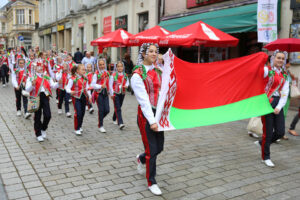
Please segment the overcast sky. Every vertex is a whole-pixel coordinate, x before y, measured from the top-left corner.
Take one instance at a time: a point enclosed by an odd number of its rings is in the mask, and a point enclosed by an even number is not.
[[[0,7],[4,6],[8,1],[9,0],[0,0]]]

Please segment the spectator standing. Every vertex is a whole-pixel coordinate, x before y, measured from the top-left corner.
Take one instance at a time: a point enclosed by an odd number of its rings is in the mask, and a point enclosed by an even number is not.
[[[74,61],[78,64],[80,64],[83,58],[83,54],[79,51],[79,48],[75,49],[77,50],[74,55]]]

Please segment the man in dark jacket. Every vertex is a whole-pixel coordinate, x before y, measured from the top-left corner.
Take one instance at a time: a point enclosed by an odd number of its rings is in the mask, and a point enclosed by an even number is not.
[[[79,50],[79,48],[77,48],[77,51],[74,55],[74,60],[77,64],[81,63],[82,59],[83,59],[83,55]]]

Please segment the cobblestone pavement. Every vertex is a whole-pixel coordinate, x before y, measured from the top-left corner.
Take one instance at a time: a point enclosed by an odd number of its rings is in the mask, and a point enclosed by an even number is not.
[[[108,133],[99,133],[97,129],[97,114],[86,114],[83,126],[84,132],[83,136],[76,136],[73,132],[73,119],[69,119],[62,115],[58,115],[54,99],[51,99],[52,117],[47,133],[49,139],[42,143],[37,142],[33,132],[33,119],[27,120],[16,116],[14,92],[11,85],[6,88],[0,88],[0,172],[8,199],[24,199],[40,200],[53,199],[57,200],[80,199],[126,199],[130,200],[137,199],[238,199],[300,199],[300,138],[289,136],[289,141],[282,141],[278,144],[273,144],[271,148],[272,159],[276,165],[272,170],[261,163],[259,149],[253,144],[254,139],[249,137],[246,132],[247,120],[239,121],[220,125],[168,132],[166,134],[165,149],[158,159],[157,180],[162,189],[163,195],[159,197],[155,197],[147,190],[145,178],[136,172],[135,156],[143,150],[141,139],[136,124],[136,110],[137,104],[134,96],[127,94],[123,108],[123,113],[126,125],[125,130],[121,131],[111,122],[112,112],[112,104],[110,114],[105,120],[105,127]],[[290,123],[295,111],[290,111],[286,124]]]

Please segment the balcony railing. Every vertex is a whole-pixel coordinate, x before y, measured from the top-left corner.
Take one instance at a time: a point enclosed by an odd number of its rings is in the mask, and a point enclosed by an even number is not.
[[[13,26],[13,30],[22,30],[31,31],[35,30],[35,25],[29,24],[14,24]]]

